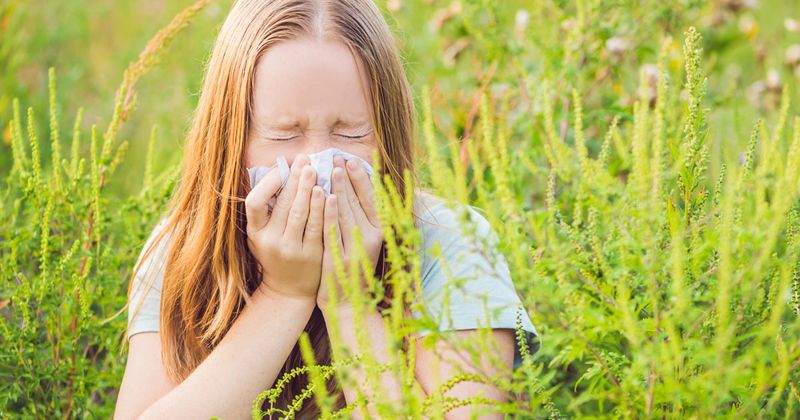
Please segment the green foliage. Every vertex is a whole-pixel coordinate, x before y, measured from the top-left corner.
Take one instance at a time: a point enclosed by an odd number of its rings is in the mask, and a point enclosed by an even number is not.
[[[117,92],[113,117],[104,134],[100,135],[96,124],[91,128],[89,157],[80,154],[82,109],[78,111],[73,128],[70,160],[61,158],[60,116],[57,111],[55,70],[51,68],[49,74],[51,164],[42,161],[33,108],[28,108],[25,132],[18,100],[13,103],[13,119],[9,125],[13,155],[13,167],[3,178],[2,216],[4,220],[0,250],[0,301],[2,338],[0,344],[0,416],[53,417],[112,416],[126,354],[121,353],[126,320],[120,310],[127,301],[128,278],[153,222],[165,206],[176,180],[174,171],[168,171],[154,179],[148,177],[140,193],[119,199],[111,195],[106,187],[124,157],[128,143],[117,141],[117,133],[134,106],[132,93],[138,77],[152,66],[157,55],[205,2],[200,2],[181,13],[155,37],[138,59],[130,65]]]
[[[775,34],[767,3],[759,10],[726,9],[728,2],[579,0],[575,2],[494,2],[473,0],[456,3],[420,0],[381,2],[408,58],[409,74],[420,96],[420,177],[437,195],[480,207],[500,239],[499,249],[542,339],[541,348],[532,355],[523,345],[523,362],[507,380],[462,372],[426,396],[413,389],[415,351],[403,348],[403,340],[432,321],[405,319],[401,308],[422,309],[414,295],[420,280],[419,233],[413,228],[411,208],[387,179],[375,179],[376,198],[386,233],[393,307],[384,314],[391,360],[380,364],[371,354],[347,354],[339,339],[336,319],[332,330],[335,364],[318,366],[305,336],[299,340],[306,365],[286,374],[253,402],[253,417],[291,417],[302,404],[314,400],[326,417],[345,417],[372,404],[382,417],[440,418],[444,410],[464,404],[521,418],[602,417],[797,417],[800,407],[800,126],[795,83],[789,81],[749,102],[740,87],[766,73],[751,44],[760,41],[742,22],[752,18],[764,33]],[[175,167],[160,171],[154,163],[159,133],[149,126],[137,129],[131,143],[148,143],[146,158],[125,159],[128,143],[118,141],[120,128],[133,110],[134,85],[164,46],[197,9],[189,9],[156,38],[122,80],[108,128],[102,133],[93,125],[86,155],[82,111],[77,112],[67,149],[53,71],[49,72],[47,136],[42,136],[35,110],[11,102],[7,145],[12,157],[3,180],[0,262],[0,416],[61,417],[111,414],[125,358],[122,346],[127,282],[136,257],[177,182]],[[357,402],[337,412],[323,385],[331,376],[354,387],[353,369],[365,369],[372,392],[361,393]],[[447,391],[464,380],[489,383],[511,392],[507,403],[449,398]],[[370,284],[366,295],[339,265],[345,296],[356,309],[374,306],[386,293],[379,284]],[[263,402],[274,402],[290,380],[308,374],[311,385],[288,406],[261,410]],[[386,402],[377,377],[388,371],[404,383],[399,404]],[[117,195],[107,185],[133,172],[145,174],[141,192]],[[487,353],[485,341],[462,345],[472,357]],[[357,342],[367,343],[363,317],[355,316]],[[431,333],[422,344],[450,339],[446,333]],[[350,270],[366,270],[362,249]],[[745,63],[742,75],[730,77],[734,63]],[[427,30],[409,32],[424,22]]]

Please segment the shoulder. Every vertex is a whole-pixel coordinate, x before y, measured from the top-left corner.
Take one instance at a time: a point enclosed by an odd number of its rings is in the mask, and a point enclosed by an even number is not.
[[[423,247],[428,248],[436,243],[454,243],[469,240],[473,242],[485,239],[496,241],[496,235],[490,224],[484,215],[484,211],[477,207],[445,199],[423,190],[418,190],[415,194],[415,210],[418,216],[415,221],[417,228],[423,233]]]
[[[165,228],[167,223],[167,219],[162,219],[152,230],[140,251],[135,268],[142,264],[136,277],[146,277],[154,275],[157,271],[162,270],[165,262],[169,245],[170,235],[168,231],[159,240],[159,236]],[[148,252],[147,258],[143,261],[143,259]]]
[[[166,228],[167,220],[163,218],[152,230],[140,252],[134,268],[134,275],[130,283],[129,294],[128,319],[128,338],[139,332],[154,331],[159,331],[159,321],[160,299],[167,254],[169,248],[170,232],[166,232],[162,238],[156,242],[161,232]]]
[[[515,329],[519,320],[528,342],[538,335],[518,295],[505,257],[499,248],[499,238],[479,207],[450,201],[423,191],[417,191],[415,195],[416,225],[422,235],[421,254],[421,281],[424,309],[441,331],[472,329],[482,326]],[[422,313],[414,312],[415,317],[419,318]],[[424,328],[422,335],[428,334],[428,330]],[[537,347],[531,347],[532,353]]]
[[[420,190],[415,196],[416,225],[421,234],[420,252],[422,259],[422,286],[430,290],[439,289],[445,281],[457,280],[472,276],[474,286],[480,288],[492,288],[492,279],[505,283],[511,282],[506,263],[498,248],[498,239],[494,230],[479,208],[445,199]]]
[[[498,247],[499,243],[498,236],[485,216],[483,210],[474,206],[445,199],[427,192],[420,191],[415,194],[415,209],[417,214],[415,224],[421,235],[420,251],[422,255],[423,283],[430,281],[444,264],[453,276],[469,273],[477,274],[476,269],[488,270],[489,275],[505,274],[505,263]]]

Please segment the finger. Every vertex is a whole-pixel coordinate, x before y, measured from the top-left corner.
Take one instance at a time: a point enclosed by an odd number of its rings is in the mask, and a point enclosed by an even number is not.
[[[280,194],[278,195],[277,200],[268,224],[268,228],[274,229],[282,235],[285,228],[289,211],[290,210],[296,194],[302,167],[308,163],[308,158],[304,155],[299,155],[292,162],[289,179]]]
[[[353,215],[354,221],[356,224],[361,225],[368,222],[364,211],[353,188],[352,181],[347,173],[345,162],[342,158],[338,157],[338,166],[342,168],[342,173],[345,180],[344,185],[345,185],[346,201],[350,208]]]
[[[298,249],[302,247],[302,240],[304,231],[309,214],[311,191],[316,182],[316,173],[313,167],[309,166],[304,166],[301,171],[300,179],[296,195],[289,213],[283,237],[286,242],[292,246],[296,246]]]
[[[325,252],[329,254],[333,258],[332,250],[333,244],[335,242],[339,248],[341,254],[342,246],[342,240],[341,229],[339,229],[339,221],[338,200],[336,194],[330,194],[325,202],[323,219],[324,221],[324,230],[323,241]],[[332,230],[336,230],[334,235],[332,238]]]
[[[267,205],[269,199],[277,193],[282,184],[279,173],[277,169],[273,169],[268,172],[261,181],[256,184],[247,195],[245,199],[245,206],[247,222],[247,229],[255,232],[264,228],[267,224],[270,218]]]
[[[303,244],[303,248],[310,247],[322,247],[323,240],[322,236],[324,223],[323,219],[323,215],[325,204],[325,197],[322,188],[318,186],[314,186],[312,192],[310,209],[307,223],[305,229]]]
[[[346,248],[350,240],[350,231],[356,222],[353,212],[347,199],[346,175],[341,167],[334,167],[332,174],[333,193],[337,196],[337,206],[340,224],[342,240]]]
[[[377,227],[381,226],[377,211],[375,207],[374,198],[373,186],[368,174],[360,164],[354,160],[349,160],[346,164],[347,172],[355,194],[358,198],[362,209],[367,219],[372,226]]]

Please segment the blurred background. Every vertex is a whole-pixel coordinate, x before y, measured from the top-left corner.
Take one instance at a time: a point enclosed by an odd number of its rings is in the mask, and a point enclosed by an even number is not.
[[[742,146],[756,117],[770,113],[778,104],[782,87],[788,84],[792,97],[800,74],[800,2],[785,0],[714,0],[585,2],[581,1],[528,1],[378,0],[398,38],[417,97],[425,84],[431,88],[436,129],[452,139],[469,133],[475,120],[478,92],[487,90],[499,97],[509,90],[527,91],[512,97],[507,116],[513,130],[528,138],[539,109],[522,101],[533,94],[542,76],[551,78],[557,91],[568,97],[574,85],[585,93],[589,148],[598,148],[603,131],[592,121],[607,124],[611,115],[624,114],[636,96],[640,74],[652,74],[662,34],[672,34],[677,66],[684,29],[695,24],[704,36],[713,137]],[[12,116],[12,98],[19,98],[23,114],[28,106],[34,107],[38,133],[47,133],[47,68],[55,67],[58,93],[57,106],[64,130],[68,135],[79,106],[85,108],[84,133],[94,124],[104,128],[112,115],[114,94],[126,66],[135,59],[151,36],[192,0],[126,0],[104,1],[68,0],[0,0],[0,173],[7,173],[11,163],[9,122]],[[131,149],[109,188],[124,196],[140,187],[141,177],[124,175],[140,173],[152,127],[157,126],[155,172],[180,161],[182,142],[200,91],[205,61],[232,0],[219,0],[206,7],[176,39],[157,66],[138,83],[137,109],[119,135],[130,142]],[[597,18],[576,38],[569,30],[579,13],[596,14]],[[43,159],[49,159],[49,142],[43,142]]]

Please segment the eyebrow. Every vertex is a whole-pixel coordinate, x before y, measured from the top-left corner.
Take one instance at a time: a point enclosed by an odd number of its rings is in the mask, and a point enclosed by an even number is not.
[[[371,121],[367,120],[345,120],[341,118],[337,118],[332,128],[349,129],[355,129],[369,127],[371,128]],[[283,118],[276,122],[268,122],[264,125],[269,129],[280,130],[291,130],[297,128],[301,125],[301,122],[297,120]]]
[[[334,125],[335,128],[342,128],[349,129],[362,128],[366,126],[369,126],[371,122],[369,120],[363,121],[346,121],[338,118]]]
[[[282,118],[277,121],[265,121],[264,128],[279,130],[290,130],[296,128],[300,126],[300,122],[296,120],[291,120]]]

